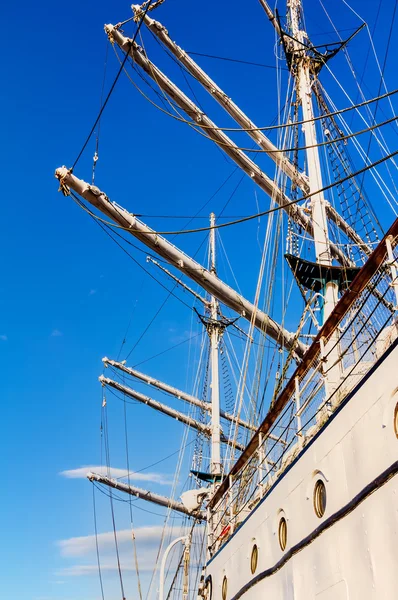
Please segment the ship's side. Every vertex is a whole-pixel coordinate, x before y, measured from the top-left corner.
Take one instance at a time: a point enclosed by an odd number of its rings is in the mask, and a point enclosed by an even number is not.
[[[164,600],[165,582],[170,579],[168,598],[215,600],[261,599],[284,600],[361,600],[397,598],[398,572],[395,567],[398,536],[398,374],[398,218],[391,224],[385,235],[362,188],[365,174],[370,169],[383,194],[378,168],[397,153],[388,153],[377,137],[376,110],[370,121],[361,116],[367,128],[352,132],[341,114],[380,100],[383,96],[338,110],[318,78],[328,63],[362,29],[362,25],[344,41],[313,45],[307,33],[301,0],[288,0],[284,19],[263,0],[259,0],[274,28],[281,59],[286,59],[288,81],[285,106],[278,122],[277,146],[265,135],[273,126],[259,128],[169,35],[167,28],[146,14],[163,1],[133,7],[136,28],[133,39],[125,37],[120,23],[104,27],[110,41],[123,54],[119,75],[128,65],[151,87],[154,83],[180,119],[216,144],[270,199],[270,209],[220,224],[212,212],[209,227],[165,231],[151,228],[129,210],[112,201],[105,192],[73,174],[74,168],[59,167],[56,172],[63,195],[70,196],[102,224],[137,240],[152,252],[148,258],[174,285],[192,297],[193,309],[207,336],[203,336],[193,392],[188,393],[142,372],[122,361],[103,358],[113,377],[100,376],[102,386],[140,403],[187,426],[194,442],[188,487],[177,502],[175,485],[169,498],[108,476],[89,472],[88,479],[167,509],[166,524],[172,510],[182,516],[181,535],[164,550],[163,534],[153,572],[155,576],[161,557],[159,600]],[[254,302],[234,290],[218,272],[216,233],[220,227],[231,227],[255,218],[268,217]],[[222,129],[150,59],[145,49],[135,39],[145,26],[178,65],[212,96],[239,127]],[[167,236],[209,231],[208,265],[202,264],[174,244]],[[360,152],[362,169],[353,168],[346,144],[361,134],[379,142],[383,158],[374,160]],[[186,403],[187,414],[135,389],[136,381]],[[263,154],[252,160],[250,148],[236,144],[233,131],[248,134]],[[174,577],[164,573],[171,549],[180,542],[182,551]],[[239,332],[239,349],[232,363],[225,354],[231,328]],[[188,439],[184,436],[176,474],[177,481]],[[276,175],[271,179],[263,169],[267,169],[274,162]],[[193,534],[198,524],[202,532],[200,547]],[[200,287],[203,294],[185,283],[184,277]],[[234,376],[234,385],[229,384],[229,367]],[[140,591],[138,562],[135,555],[138,587]],[[379,125],[391,125],[395,117]]]
[[[397,591],[396,549],[398,545],[398,480],[396,476],[398,465],[398,388],[397,383],[398,345],[395,341],[274,484],[243,523],[208,562],[206,576],[211,579],[212,598],[261,598],[306,600],[310,597],[325,600],[394,599]],[[322,517],[317,516],[314,501],[315,488],[320,479],[326,488],[326,507]],[[287,541],[285,549],[281,550],[280,521],[284,516],[287,524]],[[253,574],[252,552],[255,544],[258,549],[258,562]]]

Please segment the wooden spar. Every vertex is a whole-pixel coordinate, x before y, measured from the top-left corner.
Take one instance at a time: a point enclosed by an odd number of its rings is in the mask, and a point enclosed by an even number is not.
[[[292,351],[295,357],[301,358],[305,354],[306,346],[296,338],[295,334],[288,331],[282,327],[268,315],[248,301],[207,269],[180,250],[126,210],[109,200],[107,196],[97,188],[77,178],[65,166],[56,170],[55,176],[60,182],[62,191],[67,194],[70,188],[144,244],[198,284],[210,294],[214,295],[220,301],[250,322],[253,320],[254,326],[287,350]]]
[[[296,384],[296,380],[300,380],[320,353],[320,342],[323,338],[325,344],[330,339],[336,328],[368,284],[378,269],[384,263],[387,253],[387,246],[386,241],[390,240],[391,246],[395,247],[398,242],[398,219],[396,219],[388,231],[354,279],[349,289],[341,298],[319,332],[287,384],[267,414],[264,420],[229,473],[211,499],[209,506],[213,508],[228,489],[230,482],[258,449],[259,436],[267,437],[269,431],[294,393]]]
[[[206,308],[210,308],[210,301],[203,297],[194,290],[188,286],[180,279],[160,264],[154,259],[150,256],[147,256],[147,262],[151,262],[153,264],[159,269],[164,272],[167,276],[174,280],[177,284],[187,291],[203,304]]]
[[[195,518],[202,521],[206,521],[206,514],[202,511],[199,510],[193,511],[186,508],[183,503],[176,501],[172,499],[135,486],[126,484],[117,480],[97,473],[89,472],[86,477],[92,482],[95,481],[136,497],[176,511]]]
[[[169,37],[167,29],[162,24],[145,14],[143,21],[150,31],[154,34],[188,71],[243,129],[248,130],[247,133],[259,147],[263,149],[283,172],[297,185],[306,193],[310,192],[306,176],[298,171],[296,167],[265,135],[227,95],[201,68],[190,56]],[[138,5],[133,5],[132,8],[135,14],[141,9]]]
[[[122,35],[114,25],[106,25],[105,30],[109,38],[117,43],[122,50],[130,55],[136,64],[146,72],[167,95],[196,123],[198,127],[203,129],[207,136],[217,144],[255,183],[289,214],[293,220],[299,224],[309,235],[314,236],[313,222],[297,204],[290,204],[288,198],[274,181],[269,178],[225,133],[218,129],[215,123],[196,105],[161,71],[145,56],[136,43]],[[350,260],[336,244],[330,242],[330,250],[334,258],[343,265],[350,266]]]
[[[225,93],[200,67],[190,56],[169,37],[167,29],[159,22],[145,15],[144,22],[147,27],[153,33],[189,72],[207,91],[235,120],[257,144],[261,148],[272,158],[278,167],[306,194],[310,191],[307,176],[299,172],[289,159],[279,152],[277,148],[264,134]],[[325,202],[327,216],[332,221],[346,234],[348,238],[362,249],[366,255],[370,255],[372,249],[338,213],[331,204]],[[132,5],[135,15],[141,8],[137,5]],[[355,266],[354,262],[350,260],[350,266]]]
[[[279,36],[281,36],[281,32],[280,27],[274,14],[268,3],[264,0],[259,0],[260,3],[269,19],[277,32]]]
[[[203,401],[198,398],[160,381],[132,368],[125,366],[123,363],[104,357],[102,361],[106,367],[111,366],[123,372],[152,386],[176,397],[198,407],[203,410],[211,413],[211,403]]]
[[[211,427],[196,420],[189,416],[174,409],[122,384],[109,378],[107,378],[102,375],[98,378],[102,385],[106,385],[123,393],[137,401],[147,405],[155,410],[173,418],[198,431],[208,436],[211,436]],[[228,438],[222,434],[220,439],[224,443],[235,447],[239,450],[243,450],[245,448],[242,444],[231,441]]]
[[[201,400],[187,393],[165,383],[129,367],[127,367],[122,363],[104,357],[102,360],[106,367],[109,365],[122,371],[144,382],[170,394],[179,399],[181,399],[206,411],[211,412],[212,408],[210,403]],[[236,417],[232,414],[220,410],[220,416],[231,422],[238,423],[238,425],[243,427],[252,431],[256,431],[257,428],[249,423],[241,419]]]

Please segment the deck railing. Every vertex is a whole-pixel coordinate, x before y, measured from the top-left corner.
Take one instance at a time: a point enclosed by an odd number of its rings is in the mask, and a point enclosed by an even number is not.
[[[398,257],[398,219],[393,225],[356,276],[349,289],[340,300],[320,331],[298,367],[244,451],[210,501],[210,528],[212,532],[211,549],[213,554],[238,527],[286,469],[321,428],[341,403],[355,387],[398,336],[398,281],[397,277]]]

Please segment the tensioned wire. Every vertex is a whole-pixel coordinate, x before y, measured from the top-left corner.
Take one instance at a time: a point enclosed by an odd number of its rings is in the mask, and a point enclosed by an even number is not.
[[[280,414],[279,419],[280,421],[288,409],[290,405],[286,405],[284,411]],[[382,327],[384,327],[386,323],[391,319],[390,315]],[[280,461],[287,449],[287,448],[286,448],[279,459]],[[276,442],[275,442],[268,454],[269,455],[272,450],[275,446]],[[381,279],[384,273],[380,273],[379,275],[379,279]],[[226,514],[227,508],[226,508],[224,512],[221,516],[220,521],[223,516],[223,514]],[[370,290],[368,293],[369,298],[372,293]],[[383,295],[383,296],[387,293],[388,289],[389,288],[387,288]],[[352,370],[351,371],[355,368],[356,364],[357,363],[355,363]],[[366,298],[362,300],[364,301],[362,302],[366,302]],[[366,349],[364,353],[362,356],[368,351]],[[252,459],[245,465],[249,464]],[[322,406],[318,409],[319,411],[322,407]],[[251,496],[252,498],[252,496],[255,491],[254,491]],[[376,309],[373,309],[373,313],[374,311]],[[290,442],[289,446],[292,443]],[[250,499],[249,497],[248,502]]]
[[[264,274],[266,257],[269,250],[269,244],[271,239],[273,218],[271,217],[267,223],[267,227],[262,250],[261,264],[257,284],[254,303],[255,309],[250,324],[248,337],[245,349],[239,382],[236,395],[234,413],[239,419],[244,401],[244,395],[249,368],[249,363],[252,346],[249,339],[253,336],[255,315],[257,311],[261,293]],[[229,439],[234,443],[231,446],[227,447],[225,459],[226,463],[234,459],[234,444],[236,443],[239,429],[237,421],[231,427]],[[285,121],[290,105],[289,98],[293,91],[290,87],[292,80],[290,76],[288,87],[286,91],[286,100],[284,104],[285,110]],[[276,180],[281,179],[282,185],[288,179],[279,166],[277,166]],[[288,136],[292,130],[282,130],[279,134],[283,140],[283,145],[285,145]],[[272,292],[267,295],[265,311],[268,311],[272,295]],[[278,103],[280,106],[280,86],[278,86]],[[270,291],[274,287],[272,278],[270,281]],[[271,197],[271,206],[275,203],[275,199]],[[253,402],[253,394],[249,394],[249,399]],[[251,413],[256,414],[253,405]],[[273,248],[275,254],[275,248]]]
[[[369,131],[369,127],[368,126],[366,130],[362,130],[365,132],[365,131]],[[355,134],[350,134],[351,136],[355,136]],[[345,138],[341,138],[343,139],[347,139],[347,137],[343,137]],[[323,142],[326,144],[329,142]],[[333,140],[336,141],[340,141],[338,140]],[[339,112],[341,111],[337,111],[335,112]],[[170,115],[173,116],[175,115]]]
[[[343,140],[347,139],[354,136],[359,135],[359,132],[355,133],[352,133],[347,136],[333,140],[333,144],[334,143]],[[362,131],[362,133],[370,131],[373,131],[373,127],[366,126],[368,127],[366,129]],[[384,124],[390,123],[395,120],[395,118],[391,120],[389,120]],[[327,144],[332,143],[329,139],[329,141],[324,142],[324,144]],[[255,150],[255,152],[265,152],[262,150]],[[230,145],[228,144],[224,144],[221,141],[221,145]],[[156,77],[153,73],[154,77],[154,78],[156,82]],[[199,131],[194,127],[198,132],[198,133],[202,133]],[[170,115],[173,116],[175,115]]]
[[[398,2],[395,0],[394,8],[390,26],[389,32],[385,54],[382,69],[380,73],[380,81],[378,91],[379,96],[382,86],[386,87],[386,85],[384,77],[385,69],[389,52],[391,40],[396,14]],[[369,155],[370,150],[373,139],[372,135],[369,140],[367,149],[366,154]],[[376,116],[378,108],[378,102],[376,102],[373,117],[373,121],[376,122]],[[390,175],[394,188],[397,193],[397,189],[395,183],[393,179]],[[363,187],[365,174],[362,179],[361,188]],[[378,65],[380,70],[379,63]]]
[[[126,56],[121,67],[120,68],[108,93],[102,105],[95,121],[82,147],[73,164],[72,169],[74,168],[80,159],[100,120],[103,112],[115,88],[117,82],[124,67],[125,62],[128,56],[126,52]],[[144,12],[142,14],[138,23],[137,28],[131,41],[131,46],[133,45],[143,23],[145,17],[147,13],[151,6],[152,0],[149,0]]]
[[[372,177],[388,204],[391,206],[390,201],[387,196],[387,192],[393,199],[393,195],[387,184],[384,180],[380,174],[377,169],[371,171]],[[358,154],[365,164],[371,164],[370,158],[366,154],[364,149],[360,142],[354,138],[353,138],[352,142]],[[332,107],[334,105],[333,101],[326,91],[327,90],[323,89],[326,99]],[[338,118],[344,127],[349,130],[349,126],[343,117],[340,115]]]
[[[158,44],[164,51],[180,68],[184,73],[184,71],[194,79],[200,83],[196,76],[192,73],[172,54],[168,50],[159,40],[156,35],[151,32],[152,36]],[[346,140],[353,136],[360,135],[371,130],[384,125],[389,124],[398,119],[393,112],[393,118],[379,124],[374,127],[365,129],[337,139],[332,142],[333,143]],[[280,152],[285,152],[303,150],[317,146],[319,144],[312,146],[305,146],[305,147],[280,150],[272,150],[268,151],[255,149],[251,150],[247,148],[237,147],[241,150],[253,152],[265,152],[269,154]],[[214,128],[210,126],[203,126],[203,128],[207,129],[227,131],[236,131],[247,132],[261,130],[266,128]],[[184,74],[184,79],[185,79],[198,104],[199,108],[204,112],[197,99],[187,79]],[[381,90],[379,88],[378,96],[375,100],[377,106]],[[304,123],[306,121],[301,121],[293,123],[297,125]],[[276,69],[281,70],[282,68],[278,65]],[[389,93],[385,85],[386,94]],[[168,113],[173,118],[175,115]],[[140,37],[142,41],[142,36],[140,32]],[[391,100],[389,95],[389,100],[391,105]],[[192,124],[198,126],[193,121]],[[146,52],[144,56],[148,56]],[[365,98],[363,102],[367,102]],[[161,110],[161,107],[156,106]],[[127,72],[125,71],[126,75],[128,76]],[[286,124],[290,126],[292,124]],[[199,130],[198,133],[202,133]],[[338,34],[336,27],[335,29]],[[142,91],[138,88],[140,92]],[[152,101],[148,98],[149,101]]]
[[[184,118],[174,105],[170,101],[167,95],[161,88],[159,84],[158,85],[162,92],[165,99],[177,113],[176,115],[168,111],[157,104],[139,87],[124,68],[124,72],[132,84],[147,101],[160,111],[172,118],[188,125],[194,129],[198,134],[213,142],[219,147],[227,147],[249,153],[264,154],[270,155],[291,152],[296,150],[300,151],[332,143],[337,143],[369,132],[389,124],[398,120],[398,117],[395,116],[383,122],[375,124],[371,126],[367,125],[365,129],[351,133],[336,139],[312,145],[299,147],[300,148],[272,149],[268,150],[244,147],[239,146],[233,143],[226,142],[219,140],[215,140],[200,129],[216,131],[240,131],[246,133],[250,131],[261,131],[265,128],[242,128],[238,129],[230,128],[222,128],[203,124],[199,125],[195,122]],[[308,121],[302,121],[293,124],[297,125]],[[115,49],[116,55],[120,63],[121,61]],[[156,75],[152,74],[156,83]],[[204,110],[197,108],[204,114]]]
[[[186,449],[188,445],[187,439],[190,431],[190,427],[184,427],[180,452],[174,476],[174,480],[171,492],[170,497],[174,497],[176,493],[176,489],[181,468]],[[146,598],[148,599],[151,593],[152,588],[157,565],[165,541],[166,528],[173,511],[169,508],[167,511],[163,526],[163,530],[159,546],[155,563],[150,582]],[[199,382],[199,375],[201,368],[201,363],[204,355],[203,353],[204,345],[202,341],[201,350],[201,357],[198,363],[198,367],[196,373],[196,383]],[[189,414],[192,416],[196,407],[190,406]],[[195,383],[193,387],[195,392],[196,384]]]
[[[216,127],[202,124],[201,129],[210,129],[218,131],[231,132],[245,132],[268,131],[277,129],[290,128],[295,126],[304,124],[322,119],[322,115],[310,120],[303,120],[292,123],[284,123],[276,125],[272,125],[250,128]],[[353,110],[357,110],[372,103],[389,97],[398,93],[398,89],[396,89],[379,96],[362,102],[357,104],[353,104],[342,109],[337,110],[330,115],[333,116]],[[170,112],[169,116],[187,123],[193,126],[197,127],[197,123],[188,120],[183,117],[178,117]],[[116,57],[117,56],[120,63],[121,60],[115,48]],[[128,77],[131,79],[124,66],[123,69]],[[133,85],[138,88],[137,84],[132,81]],[[146,97],[146,95],[139,89],[140,93]],[[160,107],[158,107],[163,112],[167,112]],[[148,98],[148,99],[152,104],[154,102]]]
[[[380,185],[377,181],[376,177],[379,177],[382,183],[386,188],[388,192],[392,195],[387,185],[377,172],[376,169],[374,174],[372,170],[372,176],[378,184],[385,198],[395,214],[396,214],[383,189],[381,189]],[[347,49],[343,51],[356,82],[363,100],[365,100],[365,97],[356,78]],[[331,75],[353,106],[354,103],[325,61],[324,64]],[[389,151],[382,132],[380,130],[380,135],[385,147],[378,138],[376,132],[372,130],[372,138],[375,137],[379,145],[387,154]],[[376,52],[374,47],[369,28],[367,28],[378,68],[380,73],[381,79],[384,83],[385,90],[388,91],[383,78],[383,73],[381,70]],[[354,137],[353,142],[361,156],[358,148],[361,148],[365,164],[370,161],[368,154],[364,152],[359,141]],[[343,0],[344,4],[346,4],[363,23],[365,23],[363,19],[350,7],[348,3]],[[340,113],[338,117],[345,125],[346,130],[350,132],[350,129],[345,122],[343,117]],[[385,166],[393,183],[395,189],[395,183],[391,175],[388,165]],[[366,105],[370,118],[375,121],[368,105]],[[363,117],[358,110],[358,113],[367,126],[368,124],[364,117]],[[394,115],[393,108],[391,102],[391,97],[389,97],[390,106]],[[323,7],[331,23],[333,24],[325,8]],[[329,98],[329,101],[333,107],[333,104]],[[398,131],[394,128],[395,134]],[[396,167],[395,161],[392,162]],[[320,1],[321,5],[323,6],[322,2]],[[377,100],[376,105],[377,107],[378,101]],[[397,201],[393,198],[395,202]]]
[[[388,92],[384,77],[378,58],[376,50],[374,43],[372,34],[371,33],[368,24],[366,28],[368,33],[368,34],[373,53],[376,61],[383,86],[386,92]],[[346,0],[341,0],[363,23],[367,23],[363,19],[349,4]],[[389,102],[392,114],[394,114],[394,109],[391,101],[391,97],[389,95]],[[381,2],[378,8],[380,9]],[[394,13],[395,15],[395,8]]]
[[[382,69],[378,58],[369,27],[359,14],[344,0],[342,0],[343,2],[366,26],[372,50],[380,76],[380,83],[378,93],[379,96],[383,84],[386,94],[388,91],[384,77],[384,65]],[[361,84],[357,79],[347,48],[344,48],[343,52],[355,81],[359,91],[359,95],[365,100],[365,96],[361,88]],[[376,108],[373,116],[369,105],[366,106],[370,119],[375,123],[375,116],[379,103],[376,99]],[[384,64],[388,54],[389,42],[390,41],[394,18],[393,18],[390,29],[389,40],[387,44],[387,47]],[[369,150],[373,137],[377,137],[375,133],[373,133],[369,141],[368,149],[364,155],[369,158]],[[389,166],[386,166],[389,176],[396,191],[397,191],[394,180],[389,170]],[[386,151],[389,152],[383,133],[380,130],[380,136],[386,148]],[[321,0],[319,0],[330,22],[334,25]],[[389,96],[389,103],[393,117],[395,114],[391,100]],[[393,17],[395,17],[397,2],[395,4]],[[362,179],[361,190],[362,190],[364,178]],[[336,79],[332,73],[328,66],[328,69],[334,78]],[[393,128],[394,132],[397,134],[397,129]],[[379,4],[378,15],[380,8],[380,2]],[[382,146],[379,141],[380,148]],[[367,63],[368,56],[366,60]]]
[[[360,142],[353,137],[353,143],[355,148],[359,155],[366,165],[368,165],[371,169],[370,173],[376,184],[379,189],[393,212],[397,215],[396,209],[392,206],[391,201],[397,204],[397,200],[392,193],[392,192],[377,169],[373,169],[373,165],[370,161],[370,158],[366,154],[364,149]],[[344,127],[349,128],[349,127],[345,120],[342,116],[337,117],[340,119]],[[325,90],[325,95],[329,103],[333,106],[333,102],[332,100]],[[390,196],[391,200],[387,197]]]
[[[101,228],[114,242],[118,246],[122,249],[124,253],[128,255],[131,260],[138,266],[158,284],[162,287],[168,292],[169,296],[173,296],[177,299],[184,305],[190,309],[192,308],[187,304],[178,296],[174,294],[174,290],[177,286],[177,284],[170,290],[163,284],[149,271],[126,250],[112,235],[104,226],[105,225],[109,230],[111,226],[110,223],[98,218],[96,215],[81,202],[80,198],[71,191],[71,195],[78,205],[86,211],[97,223]]]
[[[257,213],[235,220],[224,223],[216,224],[212,227],[211,226],[187,230],[159,231],[146,231],[144,235],[178,235],[196,233],[207,231],[214,229],[219,229],[235,225],[252,220],[256,218],[264,216],[280,210],[285,210],[291,206],[295,205],[316,195],[326,191],[373,168],[389,160],[398,155],[398,150],[387,155],[349,175],[308,194],[303,195],[302,197],[284,204],[276,206],[264,211]],[[94,214],[80,200],[79,204],[83,209],[91,214],[96,219],[114,228],[121,229],[131,233],[131,228],[122,226],[106,220]],[[70,190],[72,197],[76,198]]]
[[[345,88],[338,79],[325,61],[324,65],[327,70],[343,93],[353,105],[353,101],[347,92]],[[385,152],[389,152],[388,147],[383,140],[384,144],[379,140],[374,130],[371,131],[373,138],[374,136],[380,148]],[[368,128],[370,127],[369,123],[368,123],[363,115],[358,111],[359,116]],[[393,160],[394,167],[398,168],[394,161]]]
[[[130,524],[133,547],[134,561],[137,580],[137,587],[140,600],[142,600],[142,592],[140,574],[138,558],[137,549],[136,539],[134,529],[134,522],[132,504],[132,497],[133,496],[129,495],[129,508]],[[123,397],[123,412],[124,422],[125,444],[126,459],[127,477],[127,483],[130,488],[130,463],[129,452],[128,435],[127,416],[126,399],[126,395],[124,392]],[[126,378],[123,372],[123,384]]]
[[[276,271],[280,245],[284,243],[283,236],[283,226],[281,218],[281,213],[279,213],[278,223],[274,235],[274,243],[271,247],[271,267],[267,269],[264,289],[269,290],[263,305],[263,309],[269,314],[271,308],[271,304],[274,300],[274,279],[273,275]],[[258,401],[261,383],[261,377],[264,366],[265,338],[262,338],[262,345],[259,349],[257,358],[255,362],[256,367],[254,375],[254,380],[252,388],[253,406],[253,422],[258,414]],[[290,74],[285,104],[286,108],[283,121],[287,122],[291,106],[293,106],[294,84],[294,80]],[[295,130],[291,129],[278,130],[278,145],[285,147],[290,145],[294,136]],[[277,167],[277,175],[280,179],[281,186],[285,192],[288,179],[287,175],[283,173],[280,167]],[[284,298],[284,288],[282,284],[282,291],[281,304],[287,308]],[[278,69],[278,90],[281,90],[281,73]],[[274,359],[278,351],[277,345],[275,345],[274,351],[272,359]],[[282,260],[282,282],[284,277],[283,270],[284,264]],[[281,325],[284,326],[284,314],[283,312]],[[280,94],[278,94],[278,101],[280,104]]]

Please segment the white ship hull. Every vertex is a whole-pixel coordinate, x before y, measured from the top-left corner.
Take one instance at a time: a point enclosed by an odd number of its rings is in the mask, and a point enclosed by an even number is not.
[[[212,599],[222,598],[222,582],[227,577],[227,600],[236,599],[308,600],[314,598],[321,600],[392,600],[397,597],[398,581],[397,559],[398,537],[398,478],[393,476],[397,473],[398,443],[395,418],[398,399],[398,346],[396,341],[336,411],[333,416],[277,481],[240,527],[207,564],[207,577],[212,576]],[[321,519],[315,514],[313,499],[314,485],[319,478],[325,482],[327,496],[326,511]],[[278,530],[282,510],[287,522],[287,544],[284,552],[280,548]],[[251,574],[251,554],[254,543],[258,548],[258,566]]]

